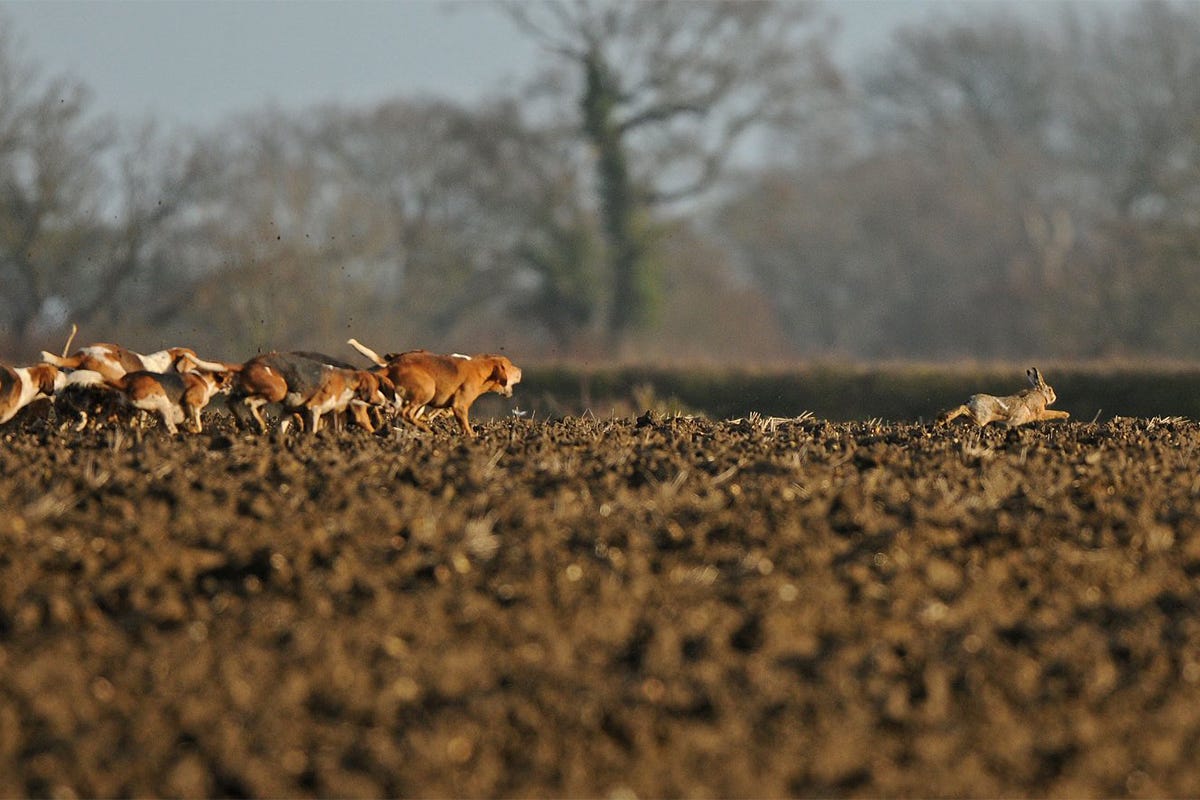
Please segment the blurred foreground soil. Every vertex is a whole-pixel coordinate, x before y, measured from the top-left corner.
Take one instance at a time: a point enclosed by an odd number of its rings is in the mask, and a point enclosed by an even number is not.
[[[277,437],[239,434],[214,415],[205,434],[170,439],[159,430],[65,432],[37,419],[0,429],[0,796],[163,796],[1197,796],[1200,791],[1200,427],[1181,420],[1126,419],[1002,430],[754,418],[719,422],[687,418],[508,420],[480,424],[478,440],[466,442],[451,431]]]

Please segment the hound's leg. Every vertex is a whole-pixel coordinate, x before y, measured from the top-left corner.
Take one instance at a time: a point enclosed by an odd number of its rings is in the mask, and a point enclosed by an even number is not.
[[[190,405],[185,409],[190,422],[192,423],[191,427],[194,433],[198,434],[202,432],[202,424],[199,405]]]
[[[180,408],[185,426],[190,428],[194,433],[198,434],[202,432],[202,423],[200,417],[201,408],[207,404],[208,400],[206,390],[200,387],[190,387],[184,394],[181,400]]]
[[[420,419],[419,413],[424,406],[415,406],[410,403],[401,414],[402,419],[417,428],[428,431],[430,427],[424,420]]]
[[[293,410],[289,413],[286,409],[281,416],[277,429],[280,434],[285,434],[290,431],[293,426],[301,432],[310,427],[308,422],[304,416],[298,411]]]
[[[465,405],[455,404],[452,409],[454,415],[458,421],[464,434],[470,438],[474,438],[475,435],[469,421],[469,408]]]
[[[371,411],[374,407],[355,399],[348,407],[347,413],[353,418],[357,425],[365,430],[369,433],[374,433],[377,429],[371,418]]]
[[[165,426],[170,434],[173,436],[179,432],[175,420],[175,409],[167,403],[159,406],[158,410]]]
[[[236,427],[240,430],[244,430],[247,423],[242,414],[242,403],[230,398],[227,403],[227,407],[233,418]]]
[[[259,397],[247,397],[244,402],[246,408],[248,408],[258,427],[259,433],[263,434],[267,433],[268,427],[264,419],[261,414],[260,409],[262,406],[267,404],[267,399]]]

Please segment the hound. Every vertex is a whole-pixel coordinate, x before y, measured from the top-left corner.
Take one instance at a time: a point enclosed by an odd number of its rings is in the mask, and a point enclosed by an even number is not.
[[[289,411],[307,413],[307,425],[313,434],[319,429],[322,417],[328,413],[350,410],[358,424],[369,432],[375,430],[367,412],[367,407],[387,404],[396,395],[391,383],[385,376],[362,370],[328,365],[320,354],[271,352],[256,357],[235,369],[233,395],[250,413],[261,432],[266,432],[267,426],[260,409],[270,403],[280,403]]]
[[[449,408],[456,418],[464,434],[473,438],[474,433],[469,420],[469,408],[481,394],[492,392],[511,398],[515,384],[520,382],[523,373],[507,357],[493,354],[466,356],[461,354],[437,355],[421,349],[384,357],[352,338],[348,343],[379,366],[395,386],[398,397],[403,397],[402,419],[415,426],[428,430],[428,425],[419,418],[425,407],[436,409]]]
[[[76,420],[73,428],[76,432],[81,431],[86,427],[92,417],[113,421],[119,417],[120,410],[126,403],[126,399],[121,391],[105,380],[103,375],[93,370],[79,369],[67,373],[65,384],[55,394],[55,409],[62,419],[72,417]]]
[[[58,356],[47,351],[41,352],[42,362],[64,369],[77,370],[82,369],[99,373],[105,381],[112,382],[129,372],[144,371],[157,373],[184,372],[198,368],[213,372],[224,371],[228,365],[200,359],[192,348],[174,347],[147,354],[141,354],[115,344],[107,343],[96,343],[80,349],[71,355]]]
[[[35,400],[44,397],[50,397],[66,384],[66,374],[53,365],[39,364],[34,366],[15,368],[0,364],[0,424],[8,422],[23,408]]]
[[[207,372],[193,371],[177,373],[158,373],[147,371],[139,371],[125,374],[116,384],[128,397],[131,405],[141,410],[158,411],[170,433],[176,434],[176,424],[190,422],[192,431],[199,434],[202,430],[201,412],[215,394],[228,390],[231,380],[231,374],[227,372]]]

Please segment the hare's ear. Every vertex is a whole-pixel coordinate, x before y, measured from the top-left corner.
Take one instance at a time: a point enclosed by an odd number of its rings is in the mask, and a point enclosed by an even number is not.
[[[1045,382],[1037,368],[1031,368],[1027,370],[1027,376],[1031,385],[1035,387],[1042,387],[1046,385]]]

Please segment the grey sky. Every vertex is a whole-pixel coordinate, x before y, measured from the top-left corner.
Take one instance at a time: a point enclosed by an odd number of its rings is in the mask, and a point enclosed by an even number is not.
[[[195,0],[187,2],[0,0],[0,24],[10,25],[21,52],[49,73],[70,72],[92,88],[95,110],[129,119],[149,115],[171,124],[208,126],[234,113],[270,104],[296,109],[331,99],[357,105],[396,96],[435,95],[471,103],[530,74],[537,56],[534,48],[491,4],[477,0],[450,2],[436,0],[316,2],[288,2]],[[896,24],[919,21],[941,5],[937,0],[843,0],[824,5],[827,12],[843,19],[841,52],[861,52],[882,44]]]

